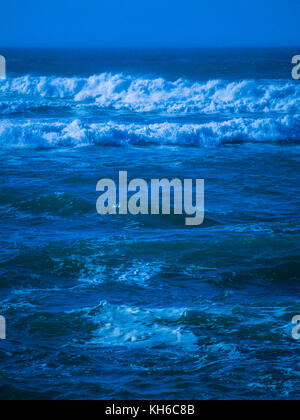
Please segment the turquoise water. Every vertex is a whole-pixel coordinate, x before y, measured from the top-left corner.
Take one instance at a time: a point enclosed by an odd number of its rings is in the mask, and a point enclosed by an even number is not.
[[[292,318],[299,313],[299,244],[299,172],[300,152],[299,83],[291,80],[291,58],[297,51],[279,50],[173,51],[16,51],[6,51],[9,79],[0,82],[0,308],[7,321],[7,341],[0,341],[0,398],[96,399],[159,398],[173,399],[284,398],[298,399],[299,394],[299,342],[292,339]],[[119,170],[127,170],[130,178],[205,178],[205,222],[201,227],[186,228],[183,216],[99,216],[96,212],[96,182],[103,177],[117,179]]]

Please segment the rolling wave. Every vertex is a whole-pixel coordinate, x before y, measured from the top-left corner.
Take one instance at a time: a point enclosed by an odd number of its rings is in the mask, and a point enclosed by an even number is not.
[[[233,113],[264,113],[275,112],[296,114],[300,108],[300,85],[296,83],[282,80],[246,80],[231,82],[223,80],[212,80],[205,82],[194,82],[182,79],[173,82],[160,78],[150,78],[121,74],[104,73],[87,78],[77,77],[68,78],[24,76],[0,82],[0,114],[5,115],[24,109],[35,107],[38,102],[43,106],[57,106],[57,101],[64,101],[64,105],[68,104],[74,107],[89,104],[101,109],[125,110],[139,113],[148,112],[159,112],[173,114],[199,113],[204,114]]]
[[[31,121],[16,122],[9,120],[0,120],[0,148],[31,148],[36,149],[40,148],[75,147],[94,145],[125,146],[130,145],[141,146],[149,144],[160,145],[173,145],[185,147],[194,147],[217,146],[224,143],[282,141],[298,142],[300,138],[300,118],[284,116],[276,119],[272,118],[259,119],[239,118],[218,122],[214,121],[202,124],[161,123],[153,124],[147,124],[119,123],[112,121],[105,123],[86,123],[78,119],[67,122]]]

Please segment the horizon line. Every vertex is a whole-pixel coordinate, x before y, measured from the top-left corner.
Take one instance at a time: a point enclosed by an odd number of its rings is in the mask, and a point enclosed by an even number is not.
[[[300,49],[300,44],[298,45],[265,45],[257,46],[253,45],[243,46],[201,46],[162,46],[139,46],[137,45],[127,46],[64,46],[2,46],[0,44],[0,50],[130,50],[134,49],[139,50],[167,50],[165,49],[174,50],[202,50],[213,49],[218,50],[225,49],[223,50],[236,49],[278,49]]]

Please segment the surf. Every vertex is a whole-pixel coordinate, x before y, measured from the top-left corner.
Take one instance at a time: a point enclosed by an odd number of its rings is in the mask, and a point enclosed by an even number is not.
[[[78,119],[55,122],[51,120],[23,120],[13,121],[8,119],[0,121],[0,149],[19,148],[39,149],[70,148],[89,146],[113,146],[120,147],[137,146],[141,147],[149,145],[160,146],[198,147],[215,147],[226,144],[253,142],[257,143],[272,142],[298,143],[300,139],[300,117],[285,116],[277,118],[260,118],[256,119],[246,118],[235,118],[223,121],[211,121],[203,124],[187,123],[172,123],[168,122],[160,123],[122,123],[111,120],[101,123],[87,121]]]
[[[91,104],[99,109],[108,109],[123,110],[138,113],[156,112],[175,115],[180,114],[206,114],[211,115],[225,113],[265,113],[276,112],[298,114],[300,107],[300,85],[293,81],[279,80],[245,80],[229,81],[220,79],[203,81],[193,81],[186,79],[180,79],[173,81],[167,80],[161,77],[152,78],[120,73],[116,74],[104,73],[85,78],[81,77],[34,76],[30,75],[7,79],[0,82],[0,101],[7,115],[9,111],[9,106],[13,110],[22,97],[22,106],[26,108],[27,101],[50,106],[57,105],[57,101],[77,109]],[[4,107],[8,100],[10,105]]]

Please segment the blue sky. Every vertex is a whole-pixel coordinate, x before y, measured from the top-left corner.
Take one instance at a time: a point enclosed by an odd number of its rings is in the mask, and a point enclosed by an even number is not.
[[[97,0],[6,0],[1,3],[0,47],[154,47],[174,47],[188,46],[192,47],[253,46],[295,46],[300,44],[300,0],[294,0]]]

